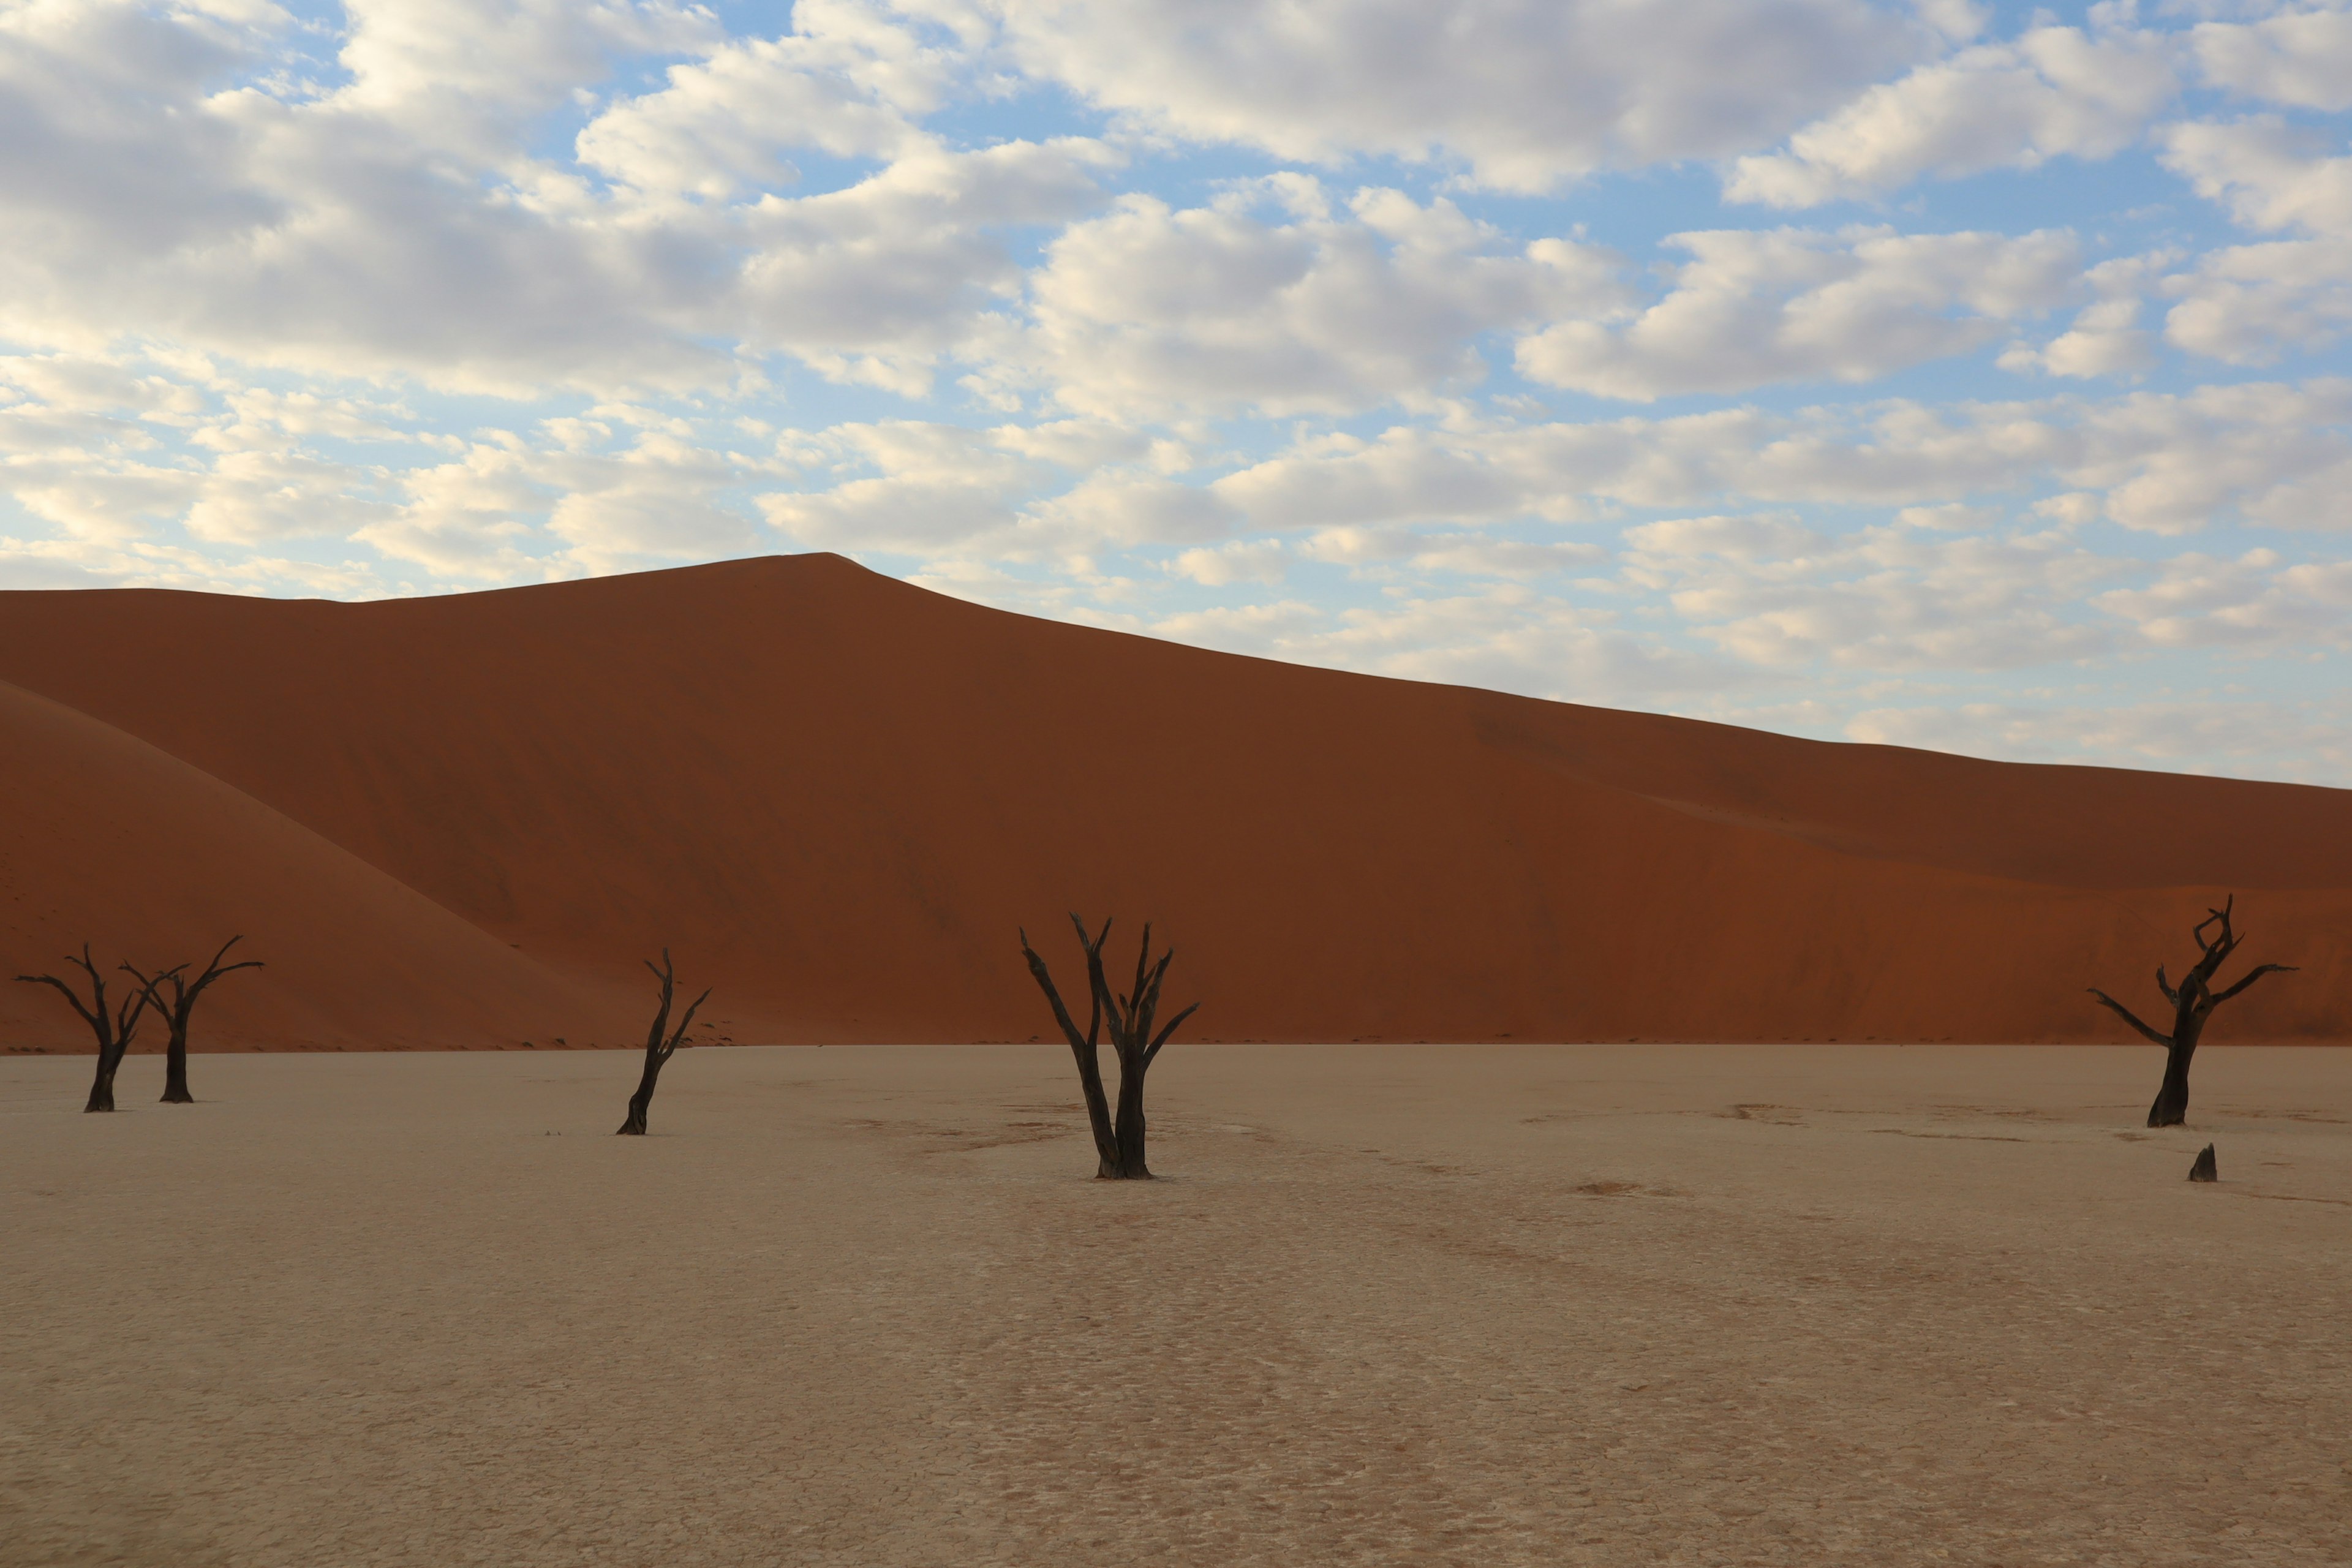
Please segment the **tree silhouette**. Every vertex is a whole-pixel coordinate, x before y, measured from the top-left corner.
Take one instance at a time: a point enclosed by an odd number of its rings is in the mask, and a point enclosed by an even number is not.
[[[659,1005],[649,1031],[640,1084],[629,1101],[626,1120],[617,1130],[618,1135],[644,1135],[647,1130],[647,1116],[660,1071],[679,1047],[696,1012],[711,993],[708,987],[687,1010],[676,1030],[664,1038],[674,994],[674,976],[668,950],[664,949],[660,967],[646,960],[646,966],[660,980]]]
[[[1085,921],[1073,912],[1070,917],[1086,954],[1091,1005],[1089,1024],[1083,1036],[1077,1029],[1044,962],[1021,932],[1021,947],[1031,972],[1045,995],[1073,1050],[1098,1157],[1097,1179],[1152,1179],[1146,1160],[1145,1079],[1148,1070],[1174,1031],[1200,1005],[1188,1005],[1154,1035],[1152,1029],[1173,948],[1151,963],[1150,924],[1145,925],[1132,991],[1115,994],[1106,977],[1101,953],[1112,922],[1108,918],[1101,931],[1090,937]],[[1104,1024],[1108,1023],[1121,1075],[1115,1116],[1105,1093],[1097,1051]]]
[[[86,971],[92,986],[92,1000],[86,1005],[71,984],[53,974],[18,975],[17,982],[50,985],[62,994],[94,1034],[98,1047],[98,1068],[84,1112],[113,1112],[113,1081],[151,998],[143,988],[124,998],[114,1011],[109,1012],[105,980],[90,958],[89,944],[85,943],[81,956],[66,955],[66,961]]]
[[[220,960],[242,937],[235,936],[218,951],[202,973],[191,983],[184,978],[185,964],[161,973],[151,979],[127,962],[120,966],[140,982],[152,1007],[162,1016],[168,1029],[166,1083],[162,1103],[194,1103],[187,1081],[187,1045],[189,1024],[196,1000],[206,988],[227,973],[245,968],[264,966],[260,961],[244,961],[223,967]],[[162,987],[168,981],[173,993],[168,1005],[163,997]]]
[[[2191,932],[2203,955],[2176,987],[2169,984],[2161,963],[2155,973],[2158,989],[2175,1007],[2174,1026],[2170,1035],[2158,1032],[2104,992],[2091,987],[2089,993],[2149,1041],[2168,1048],[2166,1070],[2146,1125],[2153,1128],[2183,1124],[2189,1100],[2189,1067],[2210,1016],[2221,1004],[2240,994],[2270,972],[2292,972],[2295,966],[2270,963],[2259,966],[2225,989],[2215,993],[2210,987],[2213,977],[2243,940],[2232,931],[2233,894],[2221,910],[2211,909]],[[2218,924],[2219,934],[2208,942],[2205,931]]]

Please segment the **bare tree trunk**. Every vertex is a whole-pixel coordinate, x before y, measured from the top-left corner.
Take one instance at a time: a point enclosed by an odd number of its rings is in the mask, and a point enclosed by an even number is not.
[[[1114,1137],[1118,1163],[1115,1173],[1120,1179],[1153,1180],[1146,1160],[1147,1122],[1144,1109],[1144,1068],[1139,1065],[1128,1065],[1123,1057]]]
[[[188,1084],[188,1038],[194,1007],[204,991],[222,977],[241,969],[263,967],[261,961],[245,961],[224,966],[220,960],[243,938],[235,935],[217,951],[202,973],[192,982],[184,978],[187,963],[164,971],[151,978],[127,963],[120,966],[138,980],[148,1003],[162,1016],[169,1032],[166,1053],[166,1083],[162,1103],[194,1104]],[[163,998],[163,987],[168,983],[173,994],[168,1004]]]
[[[1087,957],[1092,1008],[1086,1033],[1079,1033],[1042,958],[1027,944],[1024,929],[1020,934],[1022,949],[1032,973],[1046,997],[1072,1050],[1091,1133],[1097,1154],[1097,1179],[1117,1179],[1121,1162],[1111,1113],[1103,1081],[1099,1056],[1102,1013],[1100,995],[1100,950],[1111,923],[1108,919],[1101,933],[1089,936],[1084,922],[1072,915]]]
[[[658,1006],[650,1028],[639,1086],[628,1101],[627,1115],[615,1135],[646,1135],[650,1107],[662,1067],[676,1054],[697,1011],[711,992],[708,989],[689,1006],[676,1030],[664,1037],[674,996],[674,976],[669,952],[665,948],[658,968],[648,960],[646,964],[660,982]]]
[[[91,1030],[99,1051],[94,1082],[84,1108],[85,1113],[111,1112],[115,1110],[113,1086],[118,1068],[153,996],[146,985],[109,1012],[105,980],[96,968],[86,942],[81,957],[67,956],[67,962],[83,969],[92,984],[92,1001],[86,1006],[71,985],[54,974],[17,975],[19,983],[45,984],[59,991]]]
[[[187,1056],[184,1037],[173,1039],[167,1053],[165,1088],[160,1103],[183,1104],[194,1103],[187,1080]]]
[[[2273,963],[2259,965],[2226,989],[2215,992],[2210,984],[2221,966],[2243,941],[2232,929],[2233,896],[2193,928],[2192,936],[2202,954],[2176,988],[2168,981],[2165,965],[2159,965],[2155,975],[2159,991],[2177,1008],[2172,1033],[2159,1033],[2123,1005],[2095,987],[2089,993],[2147,1040],[2167,1048],[2167,1064],[2160,1088],[2149,1111],[2147,1125],[2151,1128],[2184,1125],[2189,1101],[2189,1070],[2203,1028],[2219,1005],[2237,996],[2270,972],[2291,972],[2295,967]],[[2205,936],[2207,929],[2218,925],[2220,933],[2209,942]]]
[[[1073,1049],[1097,1153],[1097,1179],[1152,1180],[1146,1158],[1147,1121],[1144,1110],[1144,1088],[1149,1067],[1180,1025],[1199,1006],[1188,1006],[1154,1036],[1152,1026],[1172,950],[1151,963],[1149,924],[1145,926],[1133,993],[1116,994],[1106,977],[1100,953],[1111,922],[1091,937],[1082,918],[1070,915],[1086,953],[1092,1005],[1089,1025],[1083,1034],[1078,1030],[1044,963],[1021,932],[1021,951]],[[1106,1022],[1121,1068],[1116,1118],[1107,1103],[1100,1072],[1098,1047]]]
[[[625,1121],[617,1131],[620,1135],[645,1135],[647,1131],[650,1103],[656,1090],[660,1067],[659,1061],[648,1058],[643,1069],[639,1085],[629,1100]]]
[[[2189,1069],[2202,1027],[2202,1018],[2192,1018],[2177,1024],[2176,1030],[2167,1048],[2167,1061],[2161,1085],[2149,1110],[2147,1125],[2151,1129],[2184,1125],[2189,1101]]]

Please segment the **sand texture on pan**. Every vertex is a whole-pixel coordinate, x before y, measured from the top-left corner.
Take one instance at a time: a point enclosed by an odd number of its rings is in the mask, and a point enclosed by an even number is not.
[[[708,1023],[741,1042],[1028,1040],[1039,1018],[1014,930],[1070,952],[1066,910],[1156,920],[1209,998],[1191,1037],[1238,1040],[2117,1040],[2131,1037],[2083,987],[2156,1008],[2155,964],[2192,960],[2187,930],[2209,902],[2241,895],[2248,961],[2301,965],[2230,1005],[2217,1040],[2341,1040],[2352,1008],[2352,954],[2328,934],[2352,921],[2352,792],[2147,773],[1994,763],[1284,665],[988,610],[818,554],[409,601],[334,605],[147,591],[0,593],[0,678],[31,698],[0,705],[0,755],[55,744],[29,701],[43,699],[183,767],[131,769],[100,813],[66,776],[6,798],[18,839],[72,837],[85,851],[0,869],[0,960],[45,963],[85,940],[147,963],[177,962],[243,930],[271,972],[210,996],[199,1046],[626,1044],[640,1023],[641,959],[670,946],[690,983],[719,985]],[[0,1042],[13,1048],[89,1048],[58,999],[0,984]],[[229,816],[222,792],[244,796],[242,871],[226,882],[161,823]],[[410,984],[446,956],[465,984]],[[103,772],[96,737],[81,736],[78,775]]]
[[[646,1140],[612,1138],[635,1068],[619,1053],[229,1057],[197,1063],[195,1108],[144,1105],[153,1065],[131,1064],[117,1117],[79,1116],[83,1060],[0,1061],[0,1562],[40,1565],[1176,1563],[2338,1564],[2352,1560],[2352,1058],[2340,1049],[2210,1050],[2199,1059],[2190,1128],[2142,1132],[2156,1052],[2097,1048],[1190,1047],[1155,1071],[1157,1184],[1094,1183],[1065,1051],[1024,1047],[694,1050],[670,1067]],[[2206,1141],[2220,1144],[2221,1184],[2183,1180]]]

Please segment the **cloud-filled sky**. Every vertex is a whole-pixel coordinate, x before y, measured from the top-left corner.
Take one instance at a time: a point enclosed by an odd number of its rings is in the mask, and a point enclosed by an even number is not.
[[[495,586],[783,551],[830,549],[928,586],[1002,606],[1253,654],[1869,742],[2352,784],[2352,0],[2117,0],[2053,8],[1910,0],[808,0],[797,5],[654,0],[0,0],[0,587],[138,585],[359,598]]]

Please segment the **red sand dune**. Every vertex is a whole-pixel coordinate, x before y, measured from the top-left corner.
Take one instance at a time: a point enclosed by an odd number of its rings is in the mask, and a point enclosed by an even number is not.
[[[1023,924],[1067,979],[1078,974],[1065,910],[1121,916],[1123,960],[1145,915],[1179,946],[1171,991],[1205,1003],[1189,1038],[2104,1040],[2127,1037],[2083,994],[2094,983],[2155,1008],[2154,963],[2182,963],[2194,914],[2235,890],[2252,959],[2303,964],[2230,1005],[2217,1039],[2341,1038],[2352,986],[2340,937],[2352,912],[2352,792],[2122,771],[1994,763],[1298,668],[1009,615],[940,597],[818,554],[425,600],[340,605],[142,591],[0,594],[0,966],[25,968],[89,938],[102,953],[173,962],[241,930],[270,969],[222,984],[212,1040],[265,1046],[621,1044],[644,1026],[644,958],[667,943],[736,1040],[950,1041],[1052,1034],[1013,941]],[[0,986],[0,1038],[16,1047],[87,1047],[53,994]]]

